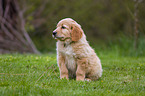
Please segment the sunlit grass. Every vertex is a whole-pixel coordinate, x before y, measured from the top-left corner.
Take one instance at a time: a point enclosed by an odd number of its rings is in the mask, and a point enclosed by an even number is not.
[[[67,96],[65,95],[70,96],[72,95],[77,96],[97,96],[101,95],[104,96],[108,95],[113,96],[119,95],[120,96],[124,95],[137,96],[144,96],[145,94],[145,61],[144,57],[124,57],[117,55],[114,53],[102,54],[100,53],[98,54],[102,62],[103,69],[103,73],[102,78],[97,81],[88,82],[84,82],[72,80],[60,80],[59,77],[59,70],[57,66],[56,60],[56,56],[55,54],[39,55],[21,55],[17,54],[13,55],[0,55],[0,92],[1,96],[21,96],[25,95],[30,96],[36,96],[40,95],[47,96]]]

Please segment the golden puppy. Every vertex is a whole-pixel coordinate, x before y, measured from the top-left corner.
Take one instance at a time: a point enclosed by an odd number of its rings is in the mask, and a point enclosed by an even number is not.
[[[102,68],[100,60],[97,56],[95,52],[89,45],[86,39],[86,37],[81,27],[77,22],[70,18],[67,18],[62,20],[57,24],[57,28],[53,31],[53,36],[56,40],[57,38],[57,61],[59,68],[60,72],[60,76],[61,80],[63,78],[69,79],[70,78],[75,78],[76,76],[76,80],[83,80],[81,81],[88,80],[96,80],[101,77],[102,73]]]

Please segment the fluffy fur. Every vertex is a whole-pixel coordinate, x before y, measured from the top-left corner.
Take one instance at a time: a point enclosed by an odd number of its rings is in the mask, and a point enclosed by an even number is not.
[[[70,78],[76,78],[76,80],[82,80],[80,81],[89,80],[96,80],[101,77],[102,73],[102,68],[100,60],[97,56],[93,49],[90,47],[86,39],[86,37],[81,27],[77,22],[70,18],[66,18],[58,22],[57,27],[53,32],[53,36],[56,40],[57,38],[57,61],[59,68],[60,72],[60,76],[61,80],[63,78],[69,79]]]

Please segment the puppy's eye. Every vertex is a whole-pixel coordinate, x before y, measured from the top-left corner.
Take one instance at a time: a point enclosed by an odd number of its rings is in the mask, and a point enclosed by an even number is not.
[[[60,28],[64,29],[67,28],[63,26]]]

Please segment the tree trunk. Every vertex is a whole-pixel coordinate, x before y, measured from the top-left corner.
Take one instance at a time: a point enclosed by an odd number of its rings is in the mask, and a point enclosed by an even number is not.
[[[138,28],[139,26],[138,21],[139,23],[138,16],[138,11],[139,3],[140,3],[144,0],[134,0],[135,4],[134,5],[134,49],[136,50],[138,47],[138,41],[139,33],[139,29]]]
[[[133,0],[135,1],[134,10],[134,31],[135,29],[134,34],[134,48],[136,51],[138,44],[138,35],[139,31],[138,30],[138,16],[137,18],[138,12],[138,0]]]
[[[36,48],[29,36],[25,29],[25,22],[23,16],[23,10],[20,10],[19,5],[17,0],[0,0],[0,54],[7,53],[12,53],[16,52],[23,53],[34,53],[38,54],[39,53]]]

